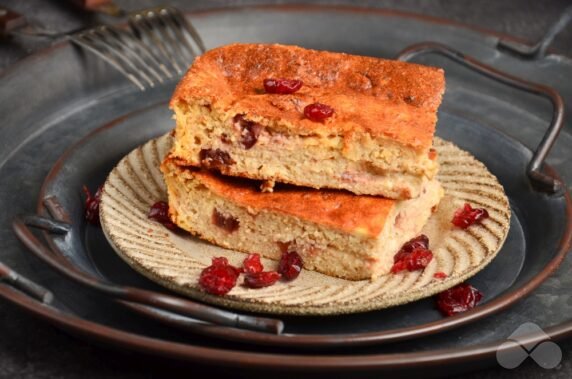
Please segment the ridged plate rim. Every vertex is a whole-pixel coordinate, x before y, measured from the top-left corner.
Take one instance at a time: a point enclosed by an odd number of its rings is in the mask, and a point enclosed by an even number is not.
[[[441,164],[440,179],[448,172],[447,154],[443,155],[443,149],[450,150],[452,154],[461,160],[458,166],[466,165],[474,168],[496,188],[490,195],[499,207],[495,213],[500,231],[496,236],[490,231],[492,221],[488,220],[481,226],[474,226],[464,231],[454,232],[478,241],[483,247],[482,237],[485,230],[498,239],[493,246],[485,246],[486,253],[478,262],[471,264],[467,269],[441,280],[432,277],[434,271],[442,271],[437,268],[431,270],[395,275],[385,281],[389,283],[397,276],[403,282],[413,281],[413,285],[418,281],[414,279],[430,276],[427,287],[418,288],[411,292],[378,297],[366,302],[361,301],[360,291],[379,284],[379,280],[371,282],[367,281],[349,282],[348,286],[358,287],[358,292],[351,288],[350,300],[317,304],[302,303],[296,304],[288,304],[285,299],[277,301],[264,301],[265,297],[276,296],[271,287],[257,290],[244,290],[238,295],[231,292],[223,297],[207,294],[198,287],[196,270],[192,284],[181,285],[168,275],[151,259],[139,259],[135,248],[128,246],[124,238],[116,233],[118,217],[112,213],[118,213],[117,204],[111,193],[117,190],[111,182],[118,178],[129,186],[119,172],[119,168],[131,159],[144,163],[148,172],[136,173],[130,165],[129,173],[135,175],[130,179],[138,181],[146,188],[152,187],[159,188],[162,184],[157,182],[158,166],[164,153],[170,148],[171,137],[167,134],[138,147],[124,157],[111,172],[103,188],[101,207],[101,221],[103,232],[115,251],[128,265],[141,274],[167,288],[195,299],[225,307],[253,312],[290,315],[334,315],[355,313],[382,309],[407,303],[429,297],[463,282],[485,268],[494,258],[502,246],[508,234],[511,214],[509,203],[502,186],[484,165],[471,155],[452,144],[436,137],[435,142]],[[178,254],[186,254],[173,244],[162,226],[143,217],[139,217],[137,221],[143,223],[148,231],[152,230],[152,243],[166,246],[170,249],[179,250]],[[466,196],[462,201],[470,200],[471,196],[481,196],[482,192],[475,195],[470,187],[475,182],[467,184]],[[447,194],[451,195],[446,181],[441,180]],[[151,146],[151,157],[145,158],[145,152]],[[463,248],[463,240],[458,238],[456,242]],[[337,293],[337,288],[331,289],[325,288],[331,293]],[[255,296],[244,297],[244,294],[249,292]],[[163,200],[166,196],[166,192],[159,195]],[[483,203],[473,199],[472,204]],[[140,233],[131,227],[130,232]],[[295,287],[296,281],[287,285]],[[138,235],[139,239],[146,239],[142,235]],[[161,189],[165,191],[164,182]],[[223,253],[228,250],[220,248]],[[464,253],[458,251],[453,255]],[[148,202],[147,207],[153,202]],[[115,201],[115,207],[111,204]]]

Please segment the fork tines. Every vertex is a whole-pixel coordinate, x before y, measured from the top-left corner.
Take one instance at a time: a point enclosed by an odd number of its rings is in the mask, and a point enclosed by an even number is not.
[[[122,29],[111,26],[99,26],[70,36],[71,40],[78,45],[92,52],[113,66],[138,87],[142,91],[157,84],[180,77],[195,57],[205,51],[205,47],[197,31],[178,9],[171,7],[159,7],[140,11],[129,15],[128,28]]]

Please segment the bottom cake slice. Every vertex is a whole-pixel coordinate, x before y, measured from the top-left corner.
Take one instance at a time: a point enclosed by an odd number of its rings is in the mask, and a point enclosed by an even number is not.
[[[278,260],[284,250],[295,250],[302,258],[305,269],[318,271],[328,275],[354,280],[370,279],[388,273],[393,263],[393,256],[405,242],[418,235],[444,193],[439,183],[435,180],[427,182],[420,196],[414,199],[398,201],[371,196],[359,196],[343,191],[310,189],[278,185],[272,193],[258,191],[259,182],[224,176],[177,165],[167,157],[161,167],[168,190],[170,217],[181,228],[222,247],[249,253],[257,252],[266,257]]]

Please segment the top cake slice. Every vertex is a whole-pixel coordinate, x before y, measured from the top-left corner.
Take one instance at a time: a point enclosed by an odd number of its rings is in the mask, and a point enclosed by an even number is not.
[[[200,166],[220,171],[224,174],[312,187],[345,189],[357,194],[381,195],[392,199],[406,199],[418,196],[424,183],[435,176],[438,166],[432,144],[437,115],[445,85],[443,70],[409,63],[338,53],[310,50],[294,46],[258,44],[234,44],[211,50],[197,59],[179,84],[171,100],[171,107],[176,114],[175,144],[170,156],[178,165]],[[311,111],[317,103],[328,106],[320,121]],[[277,89],[271,79],[286,79],[292,81]]]

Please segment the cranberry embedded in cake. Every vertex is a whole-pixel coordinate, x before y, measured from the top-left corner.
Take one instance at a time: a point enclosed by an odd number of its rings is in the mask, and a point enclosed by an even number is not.
[[[234,125],[238,130],[240,134],[240,142],[245,149],[249,149],[253,147],[256,143],[258,139],[262,126],[256,122],[245,120],[243,115],[236,115],[234,118]]]
[[[205,168],[210,169],[224,170],[227,166],[235,164],[235,161],[231,157],[229,153],[220,149],[200,149],[199,155],[200,165]]]
[[[234,217],[229,215],[225,215],[220,212],[215,208],[212,214],[212,223],[226,232],[231,233],[237,231],[239,228],[240,222]]]

